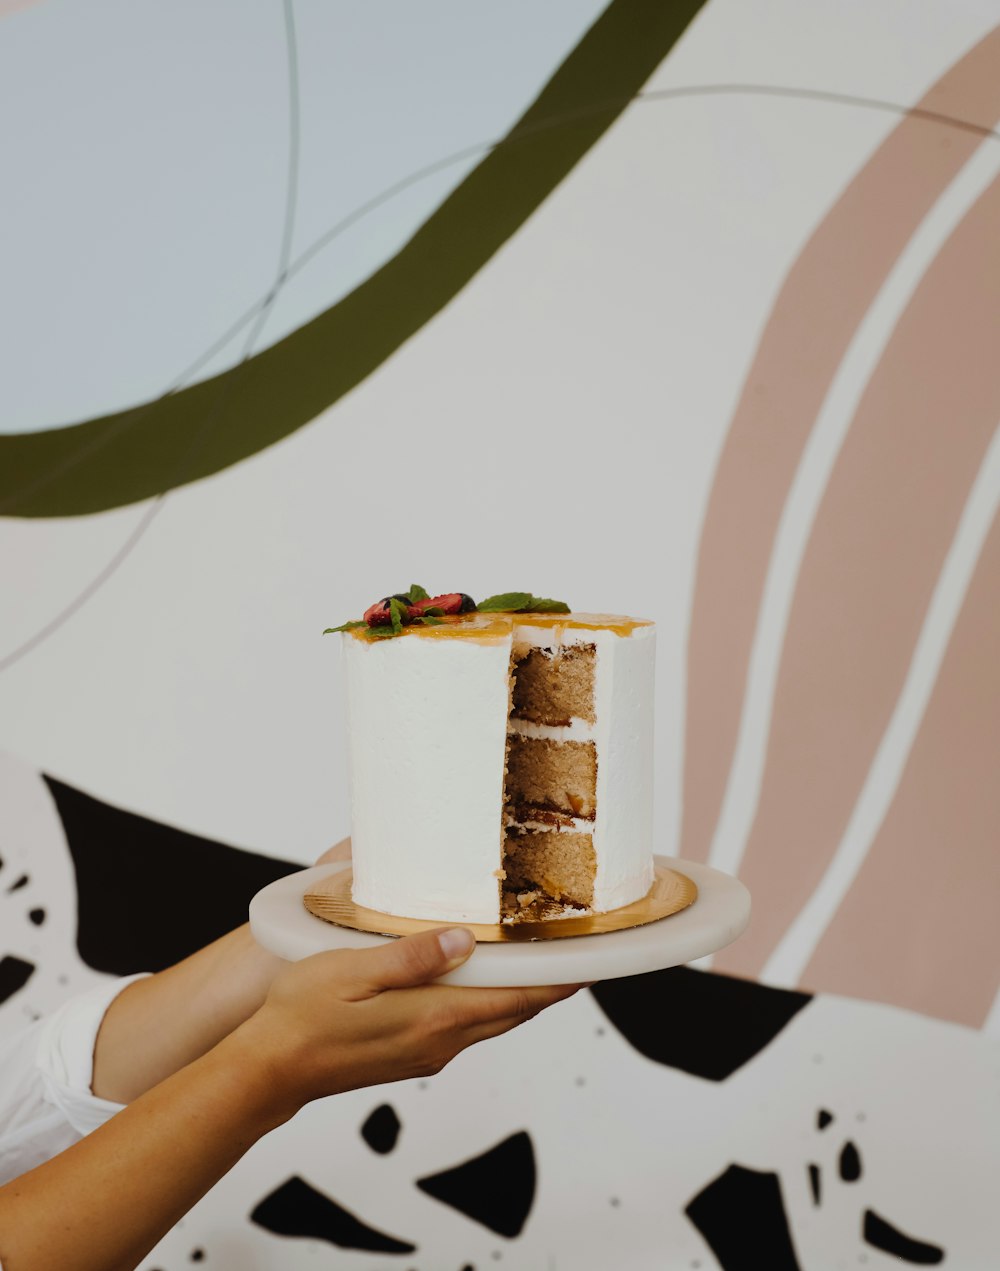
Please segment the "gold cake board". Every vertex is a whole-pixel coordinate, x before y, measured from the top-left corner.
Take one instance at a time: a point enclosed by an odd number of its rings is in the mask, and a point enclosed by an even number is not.
[[[682,874],[654,860],[654,882],[645,897],[615,910],[602,913],[584,912],[578,917],[563,917],[564,907],[553,902],[539,910],[532,908],[529,918],[520,917],[512,922],[492,924],[422,920],[387,914],[355,904],[351,895],[353,872],[348,867],[320,880],[302,897],[305,908],[314,915],[336,925],[376,935],[403,936],[439,928],[443,925],[462,926],[471,931],[479,943],[540,941],[620,931],[653,923],[688,908],[697,899],[698,889],[694,882]]]

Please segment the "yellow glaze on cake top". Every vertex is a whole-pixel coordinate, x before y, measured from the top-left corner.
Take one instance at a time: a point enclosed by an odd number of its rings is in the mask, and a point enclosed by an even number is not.
[[[400,635],[404,637],[470,639],[478,643],[491,644],[506,640],[514,626],[531,626],[559,630],[567,628],[608,630],[622,637],[630,637],[637,628],[652,625],[651,621],[618,615],[583,613],[474,613],[441,617],[435,625],[416,623],[404,626]],[[366,628],[360,627],[345,633],[368,644],[380,643],[383,638],[369,635]]]
[[[443,616],[433,625],[415,623],[404,626],[399,636],[393,638],[409,637],[432,638],[460,638],[472,640],[477,643],[490,644],[502,642],[509,637],[513,626],[513,615],[506,613],[481,613],[475,612],[471,614]],[[366,627],[352,628],[347,634],[367,644],[377,644],[387,637],[376,637],[369,635]]]
[[[587,613],[529,613],[512,614],[511,616],[520,627],[526,625],[547,628],[575,628],[609,630],[622,637],[630,637],[637,628],[653,625],[651,621],[619,615]]]

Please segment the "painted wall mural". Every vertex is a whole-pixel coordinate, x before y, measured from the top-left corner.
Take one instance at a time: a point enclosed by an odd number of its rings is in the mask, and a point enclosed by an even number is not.
[[[8,177],[0,398],[0,1016],[10,1029],[107,976],[163,967],[238,923],[259,886],[309,863],[348,829],[341,686],[323,626],[411,575],[488,593],[517,582],[585,607],[645,613],[659,623],[657,847],[740,873],[754,893],[754,920],[745,938],[706,964],[605,983],[426,1079],[324,1100],[260,1143],[143,1262],[144,1271],[186,1267],[633,1268],[820,1270],[896,1264],[989,1271],[1000,1259],[998,1078],[1000,1074],[998,805],[1000,398],[995,352],[1000,331],[1000,11],[972,0],[933,4],[611,0],[378,6],[323,0],[76,6],[0,4],[0,144]]]

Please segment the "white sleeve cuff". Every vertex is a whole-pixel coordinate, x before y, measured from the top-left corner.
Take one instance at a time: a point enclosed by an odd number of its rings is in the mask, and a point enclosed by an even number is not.
[[[99,1098],[92,1093],[94,1051],[98,1032],[107,1009],[120,992],[148,973],[141,973],[102,984],[68,1001],[42,1024],[36,1059],[46,1102],[55,1106],[78,1135],[84,1136],[105,1122],[124,1105]]]
[[[92,1093],[94,1047],[100,1025],[111,1002],[124,988],[143,976],[135,975],[123,979],[109,980],[65,1003],[59,1010],[0,1042],[0,1185],[52,1158],[114,1115],[122,1105],[98,1098]]]

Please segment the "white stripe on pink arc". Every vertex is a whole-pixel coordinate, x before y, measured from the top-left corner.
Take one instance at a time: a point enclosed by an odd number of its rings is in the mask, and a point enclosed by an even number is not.
[[[1000,783],[997,778],[1000,749],[1000,628],[1000,516],[993,522],[894,802],[851,887],[802,976],[805,984],[822,991],[874,998],[978,1028],[990,1017],[1000,977],[1000,924],[997,920],[1000,873],[997,828],[1000,823]]]
[[[705,860],[721,806],[735,746],[751,648],[764,583],[782,508],[821,404],[853,336],[890,269],[921,221],[982,141],[982,135],[911,115],[900,123],[845,190],[792,267],[766,325],[736,410],[712,489],[700,546],[689,642],[688,701],[685,747],[683,856]],[[1000,27],[989,34],[943,75],[915,106],[992,127],[1000,113]]]
[[[931,603],[903,689],[844,836],[824,876],[765,967],[762,977],[769,982],[790,986],[799,984],[836,911],[853,885],[897,791],[914,741],[920,728],[985,541],[1000,507],[1000,432],[998,428],[977,477]]]
[[[898,699],[939,576],[975,478],[1000,418],[1000,374],[994,358],[1000,281],[996,251],[1000,209],[1000,179],[977,200],[922,279],[866,389],[834,469],[805,554],[783,650],[761,797],[740,875],[755,895],[755,921],[747,936],[717,959],[721,968],[756,975],[820,881],[841,840]],[[916,940],[905,913],[894,914],[900,941]]]
[[[737,743],[730,777],[708,863],[727,872],[738,874],[760,796],[772,710],[789,619],[802,563],[819,507],[853,419],[897,325],[922,278],[974,202],[997,176],[1000,169],[1000,147],[984,147],[973,157],[934,206],[904,250],[853,337],[814,426],[782,512],[758,614]]]

